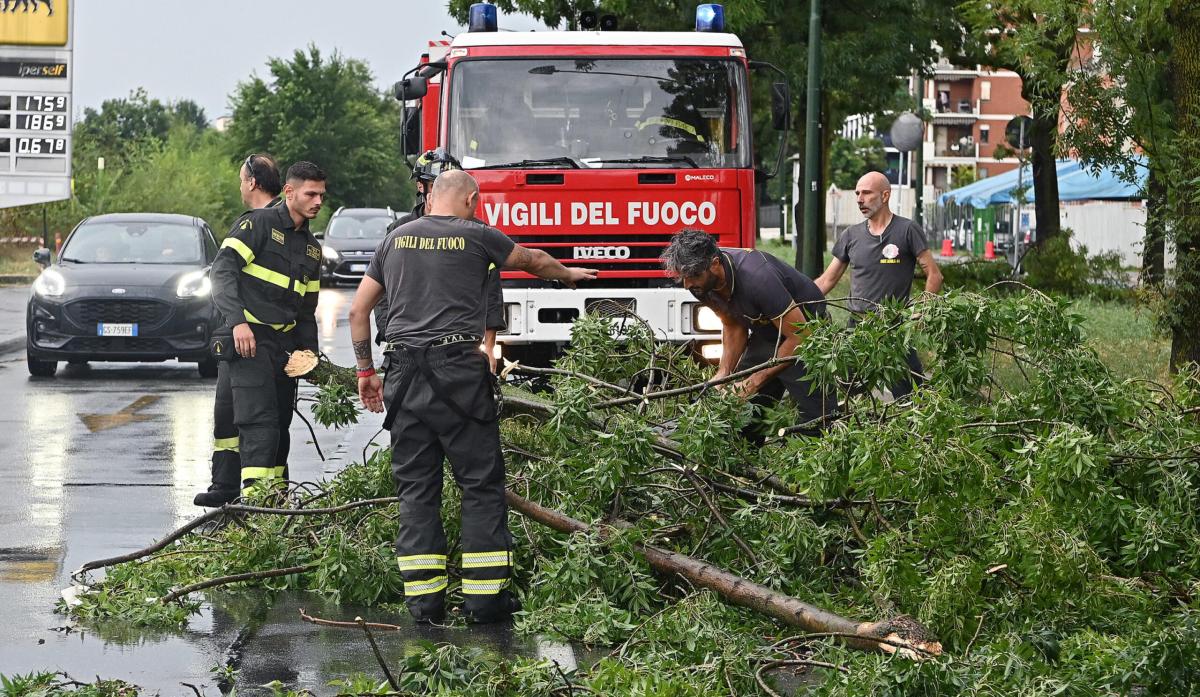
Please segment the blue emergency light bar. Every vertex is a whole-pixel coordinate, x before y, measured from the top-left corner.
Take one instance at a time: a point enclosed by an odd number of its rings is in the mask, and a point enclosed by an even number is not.
[[[725,31],[725,25],[724,10],[722,4],[702,4],[697,7],[695,30],[699,32],[714,32],[719,33]]]
[[[497,8],[494,4],[483,2],[471,4],[469,11],[469,19],[468,32],[496,32],[498,28]]]

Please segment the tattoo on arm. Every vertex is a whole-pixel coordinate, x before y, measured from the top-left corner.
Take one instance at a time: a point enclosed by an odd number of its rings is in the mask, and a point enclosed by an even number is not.
[[[506,266],[523,269],[532,263],[534,258],[530,250],[517,244],[512,251],[506,263]]]
[[[354,352],[356,359],[361,359],[368,360],[372,359],[372,353],[369,339],[354,341],[352,343]]]

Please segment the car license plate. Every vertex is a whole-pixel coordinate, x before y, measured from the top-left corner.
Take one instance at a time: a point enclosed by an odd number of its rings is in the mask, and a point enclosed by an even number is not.
[[[97,326],[97,335],[104,337],[134,337],[138,336],[138,324],[134,323],[99,323]]]
[[[351,272],[356,273],[365,273],[368,267],[368,264],[362,263],[358,263],[356,264],[351,264],[350,268]]]

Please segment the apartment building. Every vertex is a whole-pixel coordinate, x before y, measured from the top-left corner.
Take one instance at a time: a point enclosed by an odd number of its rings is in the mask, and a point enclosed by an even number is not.
[[[972,167],[980,179],[1015,169],[1020,163],[1015,157],[996,160],[995,148],[1004,142],[1005,127],[1013,117],[1030,114],[1030,105],[1021,97],[1021,79],[1015,72],[1004,70],[993,70],[980,66],[956,66],[942,58],[934,67],[932,77],[925,80],[924,107],[931,119],[925,133],[924,160],[926,191],[936,195],[951,188],[953,168]]]
[[[1030,105],[1021,97],[1021,78],[1013,71],[989,69],[983,66],[957,66],[942,58],[933,68],[933,74],[924,81],[923,105],[930,119],[925,130],[924,151],[924,179],[926,201],[952,188],[954,168],[966,167],[974,170],[976,178],[981,179],[1014,169],[1020,164],[1015,157],[995,159],[996,147],[1004,142],[1005,127],[1016,115],[1030,115]],[[854,138],[864,135],[877,135],[882,138],[889,166],[887,173],[894,186],[913,187],[917,179],[912,171],[915,161],[914,152],[905,156],[894,148],[887,133],[877,133],[871,115],[859,114],[847,118],[841,129],[843,137]],[[909,94],[915,93],[915,80],[909,79]]]

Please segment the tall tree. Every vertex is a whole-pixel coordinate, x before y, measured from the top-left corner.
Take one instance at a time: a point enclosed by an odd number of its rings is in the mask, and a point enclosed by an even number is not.
[[[411,204],[411,191],[399,146],[400,111],[396,101],[373,87],[373,77],[365,62],[345,58],[336,52],[326,58],[315,45],[295,52],[289,60],[273,58],[268,62],[270,80],[254,76],[239,85],[230,99],[232,122],[229,129],[230,145],[235,159],[253,151],[270,151],[284,167],[298,160],[311,160],[330,174],[330,208],[342,205],[406,208]]]
[[[1168,23],[1175,28],[1176,34],[1168,69],[1175,108],[1177,178],[1172,181],[1175,213],[1173,217],[1174,239],[1177,255],[1173,306],[1170,321],[1172,332],[1172,367],[1177,368],[1187,363],[1200,364],[1200,276],[1200,155],[1200,5],[1193,0],[1172,0],[1167,13]]]
[[[137,88],[126,98],[109,99],[102,102],[100,109],[85,108],[83,120],[76,126],[76,139],[93,145],[99,154],[115,162],[122,162],[137,148],[147,145],[151,140],[159,142],[165,141],[171,128],[177,124],[204,131],[208,125],[203,109],[190,99],[166,104],[157,98],[151,98],[143,88]]]
[[[1029,135],[1038,239],[1039,243],[1059,235],[1061,231],[1056,160],[1059,153],[1058,138],[1063,91],[1068,82],[1068,69],[1079,48],[1079,29],[1086,25],[1093,0],[968,0],[961,5],[961,14],[971,40],[965,44],[965,57],[972,62],[1016,72],[1022,78],[1022,95],[1031,105],[1033,121]]]
[[[1200,171],[1200,5],[1186,0],[1108,0],[1094,5],[1088,18],[1089,36],[1099,50],[1083,52],[1084,59],[1070,75],[1063,145],[1090,166],[1116,168],[1131,183],[1145,177],[1148,208],[1143,284],[1162,293],[1162,321],[1172,335],[1172,368],[1200,360],[1200,328],[1195,318],[1200,315],[1200,195],[1196,187]],[[1174,273],[1163,273],[1163,242],[1172,242],[1177,251]]]

